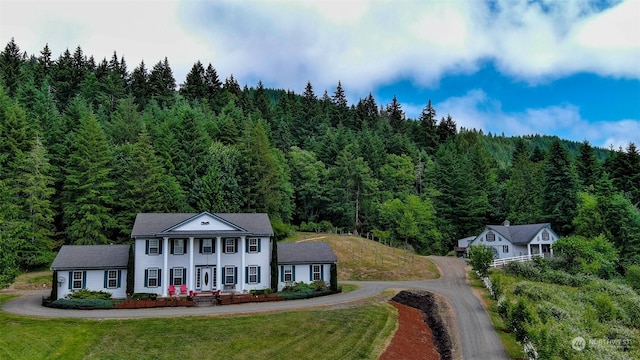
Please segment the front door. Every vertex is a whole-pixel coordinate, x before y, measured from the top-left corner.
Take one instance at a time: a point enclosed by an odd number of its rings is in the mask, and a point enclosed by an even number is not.
[[[196,289],[199,289],[201,291],[210,291],[212,288],[213,281],[211,267],[197,267],[196,270]]]

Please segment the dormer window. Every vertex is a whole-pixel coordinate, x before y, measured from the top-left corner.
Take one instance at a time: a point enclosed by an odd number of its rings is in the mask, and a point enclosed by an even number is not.
[[[550,239],[549,232],[547,230],[543,230],[542,235],[542,240],[545,241],[549,241]]]
[[[491,231],[488,231],[486,235],[486,240],[487,242],[491,242],[495,241],[495,233]]]

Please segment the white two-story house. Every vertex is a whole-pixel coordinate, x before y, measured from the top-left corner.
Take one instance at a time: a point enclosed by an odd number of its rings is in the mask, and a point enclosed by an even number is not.
[[[495,259],[507,258],[528,255],[542,255],[546,257],[553,255],[553,243],[560,238],[551,228],[550,223],[516,225],[512,225],[506,220],[503,225],[487,225],[482,233],[469,243],[469,246],[485,245],[489,247],[493,250]]]
[[[156,293],[161,296],[167,296],[171,290],[177,293],[222,290],[222,292],[258,290],[270,288],[270,266],[272,259],[272,243],[274,234],[267,214],[261,213],[139,213],[135,220],[131,235],[134,240],[135,266],[134,293]]]

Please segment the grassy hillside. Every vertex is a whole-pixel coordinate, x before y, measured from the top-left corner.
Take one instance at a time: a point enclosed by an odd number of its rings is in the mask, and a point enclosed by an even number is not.
[[[377,242],[360,237],[334,234],[299,233],[286,241],[315,241],[328,242],[338,257],[338,281],[347,280],[411,280],[434,279],[440,276],[437,267],[428,257],[416,255],[404,250],[390,247]]]

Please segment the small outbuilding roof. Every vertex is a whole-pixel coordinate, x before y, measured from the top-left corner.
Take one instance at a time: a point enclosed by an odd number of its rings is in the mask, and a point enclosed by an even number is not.
[[[129,245],[63,245],[57,255],[51,267],[52,270],[61,270],[84,269],[88,270],[95,269],[112,269],[119,268],[123,269],[127,267],[129,256]]]
[[[331,263],[337,263],[338,259],[328,243],[322,242],[299,242],[297,243],[278,243],[277,247],[278,257],[278,264],[308,264]]]

